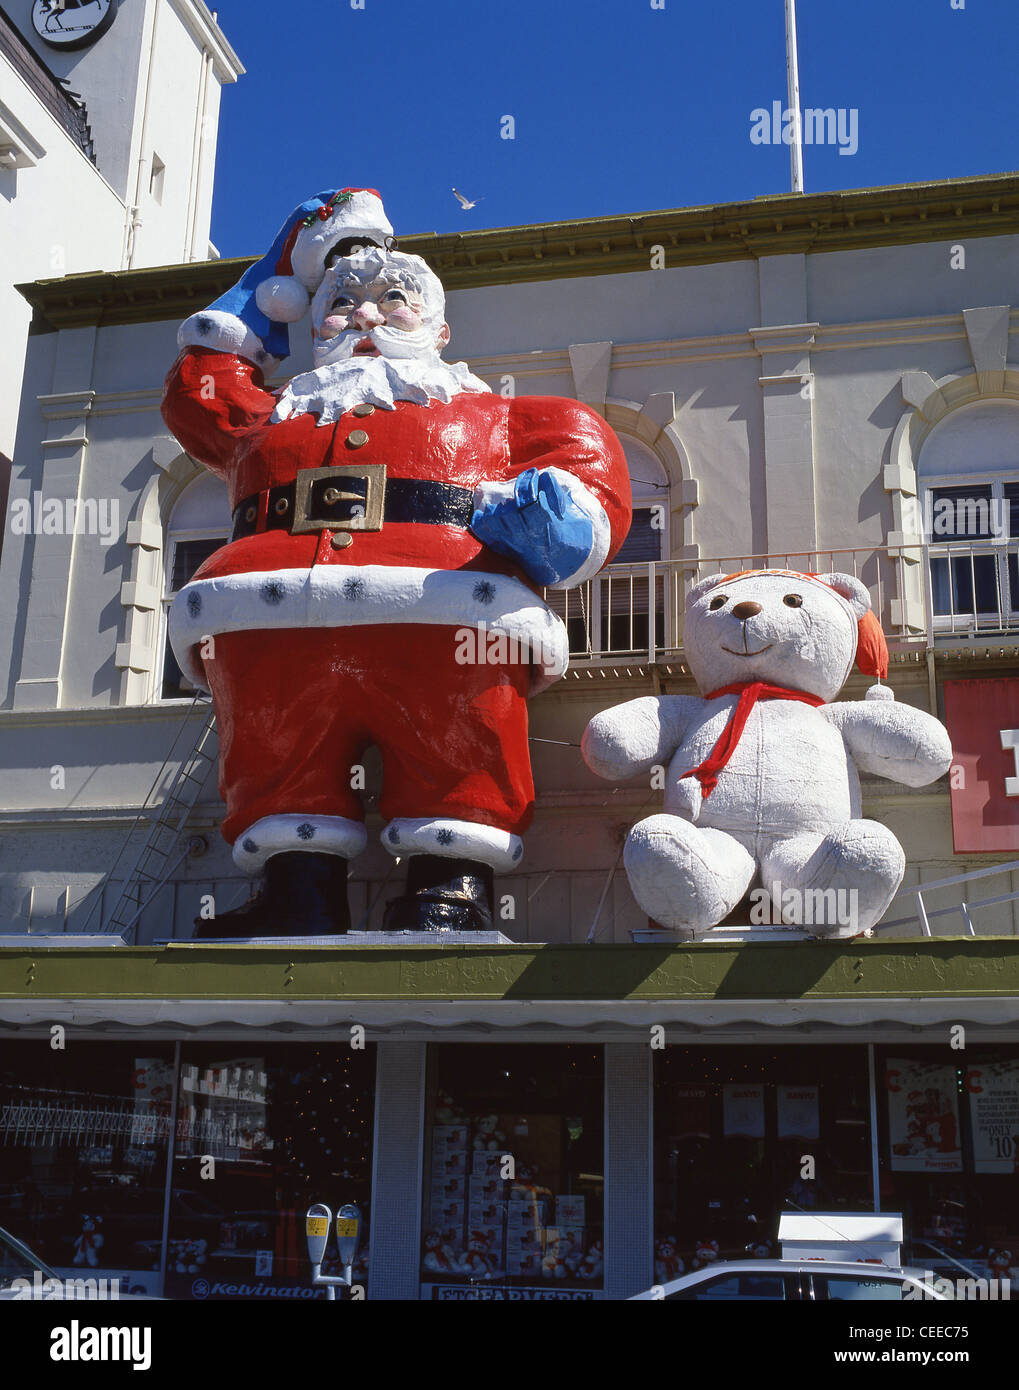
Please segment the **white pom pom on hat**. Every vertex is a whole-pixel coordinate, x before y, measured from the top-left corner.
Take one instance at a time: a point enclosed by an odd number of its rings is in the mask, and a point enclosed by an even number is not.
[[[386,247],[393,235],[393,228],[387,217],[377,189],[342,189],[314,213],[296,223],[289,234],[275,268],[275,272],[255,288],[256,305],[272,322],[293,323],[303,317],[324,276],[329,252],[341,241],[363,237],[365,243]]]
[[[294,276],[274,275],[256,286],[255,297],[257,306],[271,321],[279,323],[293,323],[301,319],[309,308],[310,298],[303,284]]]

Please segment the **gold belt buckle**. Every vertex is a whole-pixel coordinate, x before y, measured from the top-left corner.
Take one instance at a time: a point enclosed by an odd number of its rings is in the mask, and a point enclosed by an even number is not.
[[[365,464],[360,466],[330,466],[317,469],[298,470],[295,481],[295,500],[291,534],[300,534],[324,530],[376,532],[382,530],[386,484],[386,464]],[[309,511],[313,484],[321,479],[335,479],[337,484],[344,479],[364,479],[366,484],[366,493],[364,497],[358,492],[345,491],[334,485],[325,491],[323,498],[328,504],[344,500],[361,504],[361,508],[354,508],[355,514],[347,518],[316,517]]]

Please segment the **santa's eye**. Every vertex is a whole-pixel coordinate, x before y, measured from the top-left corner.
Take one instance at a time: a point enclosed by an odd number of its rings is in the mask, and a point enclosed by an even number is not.
[[[714,611],[724,606],[728,601],[728,595],[719,595],[712,599],[708,606],[710,611]]]
[[[802,606],[803,600],[801,595],[794,593],[785,595],[783,601],[787,606],[794,608],[798,608]]]
[[[402,290],[392,289],[385,294],[383,298],[383,302],[390,303],[400,303],[407,304],[408,302],[406,295]]]
[[[330,311],[334,311],[338,309],[344,311],[348,311],[354,307],[355,301],[350,295],[342,295],[335,298],[330,307]]]

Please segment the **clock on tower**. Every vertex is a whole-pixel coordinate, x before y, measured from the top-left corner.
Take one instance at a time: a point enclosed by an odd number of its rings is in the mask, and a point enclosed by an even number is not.
[[[34,0],[32,11],[32,24],[39,37],[50,46],[62,50],[71,50],[85,47],[96,41],[112,24],[116,11],[114,0]]]

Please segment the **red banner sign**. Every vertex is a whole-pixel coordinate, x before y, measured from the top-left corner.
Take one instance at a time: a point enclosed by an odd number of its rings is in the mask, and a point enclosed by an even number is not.
[[[954,848],[956,853],[998,853],[1019,851],[1019,678],[945,681],[945,719],[955,755],[950,775]]]

